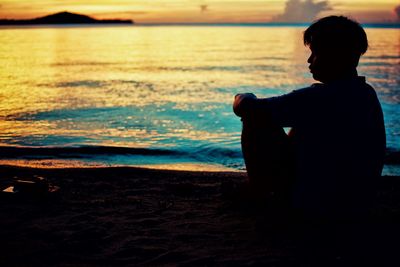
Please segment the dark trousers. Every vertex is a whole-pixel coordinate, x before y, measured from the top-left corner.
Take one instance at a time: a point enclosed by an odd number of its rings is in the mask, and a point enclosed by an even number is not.
[[[265,115],[252,115],[254,116],[242,118],[243,125],[241,142],[242,144],[242,151],[244,158],[251,190],[257,195],[274,196],[281,198],[288,198],[292,188],[294,173],[294,166],[293,147],[291,138],[285,133],[284,129],[275,123]]]

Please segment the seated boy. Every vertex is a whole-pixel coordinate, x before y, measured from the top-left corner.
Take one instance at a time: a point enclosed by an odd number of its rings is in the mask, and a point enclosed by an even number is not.
[[[234,113],[242,119],[243,124],[242,139],[242,149],[248,174],[250,186],[255,194],[271,194],[289,200],[293,207],[307,213],[325,215],[353,215],[367,210],[372,198],[374,182],[381,175],[385,150],[385,131],[381,106],[374,90],[356,71],[360,56],[366,52],[368,45],[366,33],[358,23],[342,16],[329,16],[316,21],[304,33],[304,44],[310,48],[311,54],[307,61],[314,79],[320,82],[278,97],[260,99],[250,93],[236,95],[233,105]],[[282,127],[291,127],[291,132],[287,136]]]

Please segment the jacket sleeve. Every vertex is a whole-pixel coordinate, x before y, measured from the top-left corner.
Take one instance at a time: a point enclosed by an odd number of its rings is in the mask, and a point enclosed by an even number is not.
[[[274,121],[282,127],[295,127],[306,119],[307,113],[311,110],[313,105],[315,104],[313,100],[317,89],[313,86],[305,88],[299,89],[287,94],[275,97],[261,99],[257,99],[256,108],[256,112],[260,114],[264,113],[269,115]]]

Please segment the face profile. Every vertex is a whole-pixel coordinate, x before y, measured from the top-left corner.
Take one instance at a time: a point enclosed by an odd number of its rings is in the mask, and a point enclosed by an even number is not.
[[[323,75],[323,59],[310,49],[311,50],[311,54],[306,62],[310,64],[309,66],[309,69],[315,80],[322,81],[324,80]]]
[[[309,64],[309,69],[314,79],[323,83],[324,83],[338,79],[342,76],[346,75],[350,76],[356,73],[355,69],[350,69],[352,68],[343,65],[344,63],[340,61],[340,55],[336,55],[333,51],[332,54],[324,53],[310,47],[310,55],[307,61]]]

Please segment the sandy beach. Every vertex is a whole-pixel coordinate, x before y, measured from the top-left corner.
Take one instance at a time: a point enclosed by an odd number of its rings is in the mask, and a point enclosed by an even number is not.
[[[368,266],[398,266],[397,252],[400,247],[397,241],[400,236],[400,177],[382,177],[378,196],[370,218],[362,222],[321,224],[276,219],[274,213],[264,208],[251,206],[247,203],[226,196],[226,188],[232,188],[245,180],[245,173],[169,171],[134,168],[40,169],[8,167],[1,167],[0,172],[2,189],[13,183],[13,177],[28,178],[38,174],[61,188],[58,194],[43,200],[27,199],[22,201],[6,199],[2,194],[0,206],[0,266],[171,266],[232,266],[236,265],[263,266],[354,266],[359,263]]]

